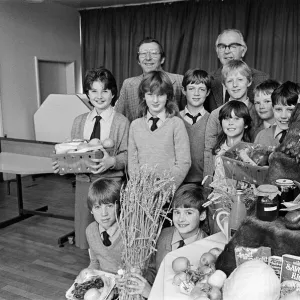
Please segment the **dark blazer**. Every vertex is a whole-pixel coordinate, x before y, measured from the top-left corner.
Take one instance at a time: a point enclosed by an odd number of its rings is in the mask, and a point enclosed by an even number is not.
[[[221,72],[222,68],[220,68],[210,74],[212,76],[211,91],[206,101],[205,102],[204,107],[210,112],[224,104],[223,101],[223,88],[222,83]],[[254,87],[261,83],[269,78],[269,75],[261,71],[251,68],[252,74],[252,83],[247,92],[249,98],[252,103],[254,102],[254,96],[253,91]]]

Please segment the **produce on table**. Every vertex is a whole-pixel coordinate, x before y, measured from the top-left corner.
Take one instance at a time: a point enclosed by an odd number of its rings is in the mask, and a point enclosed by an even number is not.
[[[190,261],[185,257],[177,257],[172,263],[172,268],[175,273],[185,272],[186,271],[190,269]]]
[[[298,210],[293,210],[295,211],[291,211],[286,214],[284,220],[285,226],[289,229],[295,230],[299,230],[300,228],[300,211]]]
[[[172,264],[172,268],[176,274],[174,277],[173,282],[175,285],[179,285],[181,293],[188,294],[194,300],[200,300],[204,299],[215,300],[221,300],[221,289],[226,278],[225,273],[219,270],[215,270],[215,263],[219,254],[223,251],[218,248],[212,248],[211,251],[203,253],[199,261],[199,264],[196,270],[191,269],[190,262],[186,257],[179,257],[174,260]],[[178,274],[178,269],[180,271]]]
[[[245,262],[236,268],[225,282],[223,288],[223,300],[278,300],[280,296],[280,282],[273,269],[269,266],[263,262],[259,260],[253,260]]]
[[[87,143],[91,146],[95,146],[101,144],[101,140],[97,138],[94,138],[92,139]]]
[[[281,287],[280,296],[281,296],[280,300],[284,299],[285,300],[294,300],[298,299],[300,300],[300,283],[299,281],[291,280],[286,280],[281,283]],[[296,298],[291,298],[290,294],[291,295],[295,297]]]

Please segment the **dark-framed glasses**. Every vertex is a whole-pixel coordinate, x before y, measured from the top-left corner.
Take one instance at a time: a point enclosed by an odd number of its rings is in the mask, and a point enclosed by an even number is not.
[[[154,49],[150,49],[150,50],[138,52],[138,53],[141,58],[145,58],[149,52],[149,54],[152,58],[153,57],[157,57],[161,54],[160,53],[159,51]]]
[[[217,44],[217,47],[220,52],[224,52],[227,47],[230,51],[234,51],[233,52],[237,50],[237,48],[243,46],[242,44],[238,43],[232,43],[227,45],[222,43],[218,43],[220,44]]]

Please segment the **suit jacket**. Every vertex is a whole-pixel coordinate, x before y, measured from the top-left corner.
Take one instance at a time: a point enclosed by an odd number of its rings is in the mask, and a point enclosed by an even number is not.
[[[138,88],[143,78],[143,74],[136,77],[132,77],[124,80],[120,93],[118,100],[115,106],[115,110],[120,113],[126,116],[130,122],[142,116],[139,113],[139,105]],[[182,75],[165,72],[169,77],[173,85],[174,91],[174,96],[180,110],[184,109],[186,104],[186,100],[181,91],[183,77]]]
[[[204,107],[210,112],[224,104],[223,101],[223,90],[221,72],[222,68],[217,69],[217,70],[210,74],[212,76],[211,91],[206,101],[205,102]],[[251,68],[252,74],[252,83],[248,90],[247,94],[250,100],[250,102],[254,103],[254,97],[253,90],[256,86],[269,78],[269,75],[261,71]]]

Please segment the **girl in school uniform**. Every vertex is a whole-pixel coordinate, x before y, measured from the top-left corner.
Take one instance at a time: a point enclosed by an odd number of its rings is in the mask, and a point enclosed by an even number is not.
[[[102,159],[94,159],[95,165],[90,167],[94,168],[91,174],[77,174],[76,179],[75,204],[75,236],[76,246],[82,249],[87,249],[88,245],[85,232],[88,225],[93,221],[93,217],[90,212],[87,206],[87,197],[90,184],[95,180],[99,178],[113,178],[119,181],[123,181],[127,162],[127,148],[129,125],[128,119],[124,116],[114,111],[113,107],[117,99],[117,95],[118,91],[115,79],[111,72],[104,68],[99,68],[88,71],[85,77],[83,88],[91,103],[94,107],[92,111],[78,116],[74,120],[71,133],[71,139],[77,139],[90,140],[94,138],[98,138],[102,141],[109,138],[115,142],[111,156],[104,149],[104,155]]]
[[[188,135],[183,120],[178,116],[178,109],[174,100],[173,87],[168,75],[162,71],[152,71],[145,76],[139,87],[140,108],[142,117],[135,120],[131,123],[129,134],[128,149],[128,170],[130,175],[144,165],[155,166],[158,174],[169,171],[173,177],[175,182],[176,188],[180,186],[186,176],[191,164],[190,147]]]

